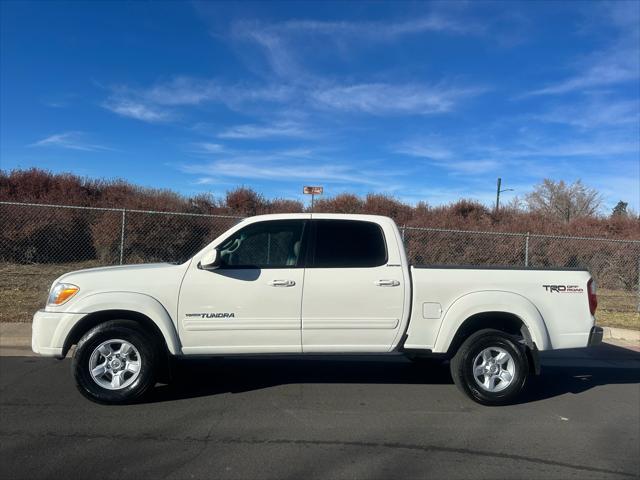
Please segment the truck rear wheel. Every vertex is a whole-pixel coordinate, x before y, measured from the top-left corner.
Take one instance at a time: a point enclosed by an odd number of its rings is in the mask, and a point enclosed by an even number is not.
[[[523,389],[529,369],[526,353],[513,336],[501,331],[492,329],[484,329],[473,334],[463,342],[450,364],[451,374],[456,385],[461,390],[473,400],[484,405],[501,405],[511,403]]]
[[[130,403],[141,397],[144,393],[154,386],[156,382],[155,368],[158,362],[158,351],[154,341],[138,329],[135,322],[127,320],[112,320],[96,326],[84,335],[79,341],[73,357],[72,368],[78,390],[86,397],[99,403],[113,404]]]

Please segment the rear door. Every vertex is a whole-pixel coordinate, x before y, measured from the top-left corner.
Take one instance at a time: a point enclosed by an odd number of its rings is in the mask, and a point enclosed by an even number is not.
[[[380,225],[374,222],[355,220],[318,219],[311,221],[311,241],[308,256],[302,305],[302,340],[304,352],[385,352],[392,348],[401,323],[405,288],[402,268],[397,260],[391,265],[384,233]]]

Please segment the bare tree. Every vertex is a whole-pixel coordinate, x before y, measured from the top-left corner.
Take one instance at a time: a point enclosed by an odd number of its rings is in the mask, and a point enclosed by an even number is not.
[[[586,186],[578,179],[572,184],[567,184],[563,181],[556,182],[549,179],[544,179],[542,183],[536,186],[533,191],[526,196],[526,201],[528,208],[532,211],[540,212],[546,215],[558,218],[568,223],[573,219],[579,217],[596,215],[602,204],[602,196],[594,189]]]

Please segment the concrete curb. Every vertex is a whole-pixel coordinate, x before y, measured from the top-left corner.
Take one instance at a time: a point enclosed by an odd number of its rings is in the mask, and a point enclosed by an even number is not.
[[[22,348],[31,346],[31,323],[0,323],[0,348]],[[636,343],[640,342],[640,330],[634,330],[611,327],[603,327],[603,340],[623,340]]]
[[[0,348],[18,348],[31,347],[31,323],[0,323]]]
[[[625,329],[612,327],[603,327],[603,340],[609,339],[613,339],[624,340],[634,342],[640,342],[640,331],[638,330]]]

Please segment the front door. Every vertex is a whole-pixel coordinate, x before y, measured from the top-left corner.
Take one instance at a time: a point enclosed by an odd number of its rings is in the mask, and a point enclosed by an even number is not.
[[[210,271],[201,269],[192,264],[182,283],[179,306],[179,329],[184,353],[293,353],[301,351],[301,306],[304,272],[302,261],[303,240],[306,220],[272,220],[249,224],[234,234],[218,247],[221,258],[221,267]]]
[[[385,352],[391,349],[399,332],[404,306],[404,281],[402,269],[398,261],[390,262],[382,229],[377,223],[365,221],[321,219],[312,221],[312,245],[306,270],[302,310],[303,352]]]

